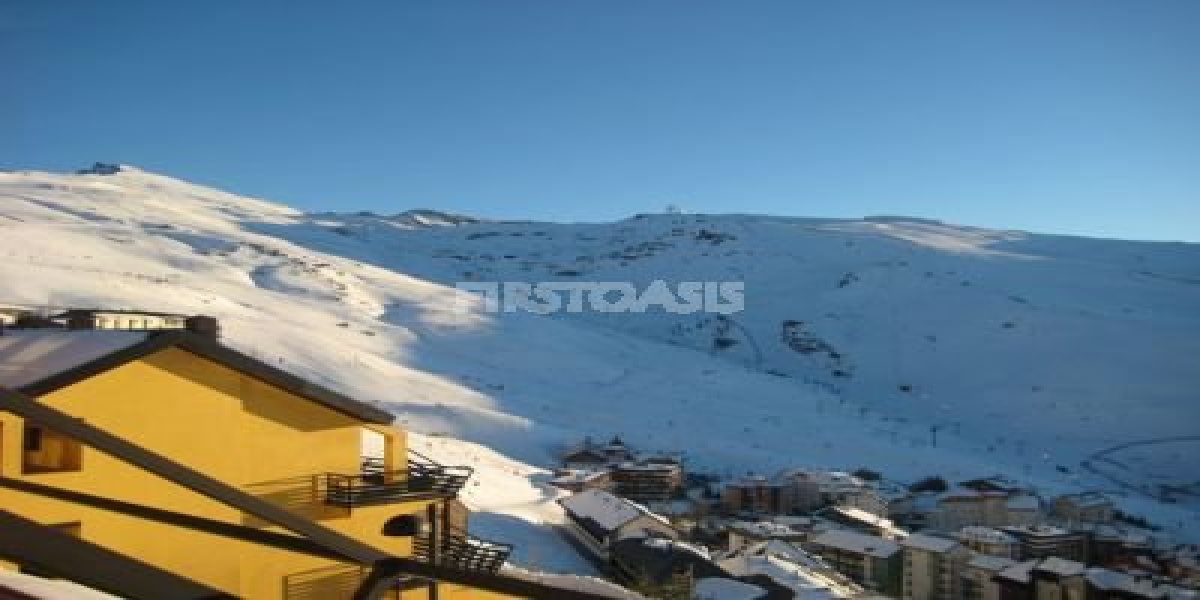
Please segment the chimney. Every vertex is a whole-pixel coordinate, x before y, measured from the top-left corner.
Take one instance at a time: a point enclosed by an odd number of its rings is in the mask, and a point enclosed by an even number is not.
[[[188,331],[214,341],[218,341],[220,329],[218,321],[214,317],[208,316],[199,315],[188,317],[185,322],[185,329]]]

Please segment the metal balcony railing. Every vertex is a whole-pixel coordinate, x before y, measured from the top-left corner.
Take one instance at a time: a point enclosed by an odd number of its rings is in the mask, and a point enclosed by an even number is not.
[[[458,530],[451,530],[440,537],[440,542],[435,545],[433,537],[428,535],[417,537],[414,541],[414,557],[434,564],[468,570],[487,572],[497,572],[512,552],[512,545],[476,538]]]
[[[414,452],[410,452],[407,470],[387,471],[381,459],[364,458],[360,473],[351,475],[331,473],[317,475],[317,487],[327,504],[349,508],[402,502],[414,500],[455,497],[474,471],[468,466],[444,466]]]

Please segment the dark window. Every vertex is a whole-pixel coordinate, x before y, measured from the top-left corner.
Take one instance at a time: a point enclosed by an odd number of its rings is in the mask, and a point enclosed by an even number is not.
[[[43,430],[39,427],[26,425],[25,429],[24,440],[24,450],[28,452],[40,452],[42,445],[42,434]]]
[[[79,471],[82,467],[82,445],[74,439],[36,425],[27,424],[24,429],[22,473],[33,473]]]

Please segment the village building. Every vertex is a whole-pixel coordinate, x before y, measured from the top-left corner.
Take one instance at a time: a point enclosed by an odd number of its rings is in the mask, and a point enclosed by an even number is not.
[[[724,532],[727,536],[727,550],[736,551],[746,546],[762,542],[775,540],[797,544],[808,541],[826,531],[837,528],[827,521],[813,517],[793,516],[779,516],[755,521],[734,520],[727,525]]]
[[[958,597],[958,580],[961,567],[971,555],[971,551],[952,539],[916,533],[900,541],[900,545],[904,550],[904,598],[918,600],[951,600]]]
[[[816,553],[836,570],[869,590],[898,597],[902,592],[903,570],[904,565],[902,549],[896,542],[878,537],[847,530],[832,530],[819,535],[808,543],[807,548]]]
[[[1014,563],[1002,569],[994,576],[993,581],[998,587],[1001,600],[1034,600],[1032,585],[1033,580],[1032,571],[1038,564],[1039,559],[1032,559]]]
[[[1016,564],[1014,559],[982,554],[975,554],[962,566],[958,582],[958,589],[959,597],[963,600],[1001,600],[1000,587],[996,580],[1000,572]]]
[[[908,532],[898,527],[890,520],[859,508],[843,506],[832,506],[814,512],[813,516],[823,519],[840,527],[889,539],[902,539],[907,536]]]
[[[601,450],[611,466],[634,459],[634,454],[618,436],[614,436],[605,447]]]
[[[890,490],[881,493],[887,505],[887,514],[894,521],[904,527],[917,530],[928,529],[943,533],[951,533],[967,526],[998,527],[1012,525],[1026,525],[1044,522],[1044,513],[1041,501],[1029,487],[1006,478],[997,476],[961,482],[945,491],[918,491],[905,494]]]
[[[1193,600],[1200,597],[1200,591],[1189,589],[1167,579],[1150,576],[1125,573],[1097,567],[1088,567],[1080,562],[1054,557],[1031,560],[1015,564],[997,574],[995,581],[999,587],[1001,600]]]
[[[874,497],[876,504],[882,501],[866,482],[846,472],[799,468],[782,471],[776,478],[781,481],[790,482],[794,487],[798,512],[808,512],[824,506],[835,505],[858,506],[862,503],[872,507],[872,501],[860,499],[860,496]]]
[[[731,513],[754,513],[771,515],[782,514],[789,514],[797,510],[798,506],[795,495],[796,487],[789,482],[760,476],[747,476],[726,484],[722,492],[722,508]]]
[[[1062,598],[1086,598],[1087,592],[1087,582],[1085,577],[1087,570],[1086,565],[1080,562],[1056,557],[1041,559],[1030,571],[1032,585],[1035,597]]]
[[[101,330],[6,330],[0,340],[0,473],[10,485],[0,486],[0,505],[4,511],[51,527],[59,534],[34,538],[40,543],[5,547],[7,560],[19,567],[47,540],[74,538],[169,574],[184,574],[195,583],[235,597],[309,599],[340,597],[362,584],[373,563],[392,556],[461,572],[496,573],[511,548],[468,535],[469,514],[456,496],[471,474],[471,468],[439,465],[409,448],[406,432],[391,425],[394,416],[380,408],[348,398],[189,331],[140,332]],[[484,598],[488,592],[460,584],[401,576],[406,597]]]
[[[880,517],[888,518],[890,514],[890,501],[887,495],[870,486],[861,488],[855,492],[842,495],[836,505],[851,508],[856,508]]]
[[[1195,600],[1200,598],[1200,589],[1166,578],[1138,575],[1101,568],[1088,568],[1084,576],[1088,582],[1088,599],[1107,600]]]
[[[971,525],[995,527],[1014,525],[1027,525],[1039,522],[1041,518],[1040,501],[1034,496],[1023,493],[989,488],[980,484],[978,489],[970,487],[959,487],[938,495],[936,509],[927,516],[927,524],[929,528],[944,532],[952,532]]]
[[[1137,566],[1154,555],[1153,541],[1147,531],[1108,524],[1087,523],[1074,525],[1070,528],[1073,532],[1085,534],[1088,539],[1087,559],[1090,565],[1117,567],[1122,566]]]
[[[589,490],[557,500],[564,509],[568,520],[567,530],[595,561],[603,565],[610,564],[612,546],[620,540],[630,538],[657,537],[676,540],[681,537],[666,519],[631,501],[601,490]]]
[[[1021,555],[1021,541],[1012,535],[994,528],[979,526],[966,526],[953,535],[961,544],[974,551],[983,554],[1011,559],[1019,559]]]
[[[1111,498],[1099,492],[1087,492],[1083,493],[1063,495],[1054,499],[1052,512],[1053,516],[1067,523],[1092,523],[1107,524],[1113,521],[1115,505]]]
[[[1193,587],[1200,588],[1200,544],[1178,544],[1159,554],[1157,558],[1164,566],[1164,572],[1174,579],[1188,584]]]
[[[616,486],[616,493],[621,496],[641,503],[660,503],[670,501],[682,490],[685,475],[682,464],[677,458],[661,456],[640,459],[621,463],[612,469],[612,478]]]
[[[909,492],[905,494],[896,494],[889,498],[887,517],[900,526],[912,530],[920,530],[929,529],[932,518],[938,511],[938,501],[940,493],[925,491],[921,492]]]
[[[668,538],[656,537],[632,537],[616,541],[611,547],[611,571],[618,582],[628,586],[663,586],[686,590],[694,586],[695,580],[713,578],[734,579],[729,573],[713,562],[708,553],[701,548]]]
[[[587,471],[604,470],[611,466],[612,463],[604,445],[595,444],[589,436],[579,445],[562,454],[561,459],[564,468],[570,470]],[[614,442],[619,443],[619,439],[614,437]],[[621,457],[617,462],[626,459]]]
[[[1020,558],[1024,560],[1054,557],[1083,562],[1088,560],[1089,535],[1085,532],[1073,531],[1050,525],[1026,525],[1018,526],[1000,527],[1002,531],[1016,538],[1020,544]]]
[[[549,481],[550,485],[574,493],[578,493],[589,490],[599,490],[610,491],[615,488],[611,473],[605,470],[598,471],[582,470],[559,470],[553,479]]]
[[[780,586],[787,588],[799,599],[814,598],[830,599],[855,598],[863,594],[864,589],[831,567],[828,563],[792,544],[778,540],[752,544],[718,558],[717,564],[732,575],[746,580],[755,577],[767,577]]]
[[[564,472],[560,474],[561,481],[555,484],[564,489],[612,489],[620,496],[642,503],[664,504],[682,493],[686,476],[680,459],[672,456],[637,456],[617,435],[605,445],[598,444],[587,438],[578,446],[564,453],[560,458],[566,471],[592,472],[603,471],[609,474],[608,478],[589,477],[587,482],[575,481],[573,477]]]

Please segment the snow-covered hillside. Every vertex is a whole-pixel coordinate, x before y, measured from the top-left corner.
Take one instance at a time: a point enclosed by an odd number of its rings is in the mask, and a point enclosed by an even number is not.
[[[125,167],[113,175],[0,174],[0,303],[145,309],[214,315],[220,319],[225,342],[362,399],[386,404],[404,425],[431,435],[417,442],[441,455],[472,461],[485,471],[466,499],[482,510],[482,535],[523,537],[516,559],[548,568],[581,569],[552,550],[558,539],[545,528],[519,527],[559,518],[543,481],[555,451],[585,435],[622,437],[643,450],[686,451],[690,467],[728,474],[792,466],[869,466],[901,480],[936,473],[953,479],[1002,472],[1052,488],[1113,488],[1116,484],[1080,466],[1092,455],[1128,442],[1200,435],[1200,246],[1060,237],[962,227],[915,219],[818,220],[749,216],[649,215],[609,224],[497,223],[422,210],[395,216],[310,214]],[[746,310],[721,320],[710,314],[488,313],[478,303],[465,312],[452,284],[459,281],[630,281],[642,286],[653,281],[744,281]],[[1137,463],[1092,460],[1091,467],[1133,484],[1200,481],[1200,442],[1182,440],[1163,447],[1138,446]],[[1123,503],[1172,527],[1200,533],[1196,504],[1161,505],[1131,489]]]

